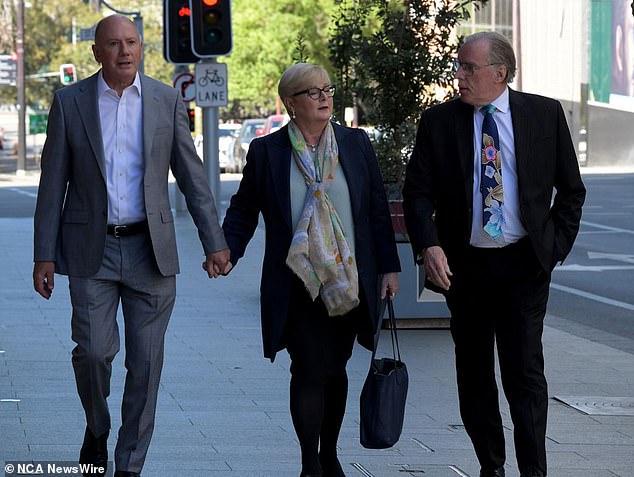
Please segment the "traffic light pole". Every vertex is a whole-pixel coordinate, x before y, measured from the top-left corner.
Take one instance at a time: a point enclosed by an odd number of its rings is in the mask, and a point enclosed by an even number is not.
[[[220,197],[219,157],[218,136],[218,107],[203,107],[203,159],[211,192],[218,207]],[[216,63],[216,58],[211,58],[202,62],[210,64]]]

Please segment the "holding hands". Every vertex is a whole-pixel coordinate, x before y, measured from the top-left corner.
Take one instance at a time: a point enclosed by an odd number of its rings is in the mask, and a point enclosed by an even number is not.
[[[223,249],[206,255],[206,260],[202,262],[202,267],[207,273],[210,278],[216,278],[221,275],[227,275],[232,268],[232,264],[230,261],[230,253],[229,249]]]

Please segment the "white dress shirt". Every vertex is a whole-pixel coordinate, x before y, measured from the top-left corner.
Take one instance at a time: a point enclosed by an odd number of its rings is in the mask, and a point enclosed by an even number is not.
[[[478,107],[474,107],[474,160],[473,195],[473,217],[470,244],[476,247],[489,248],[501,247],[517,241],[528,234],[520,219],[518,183],[512,120],[509,101],[509,91],[507,87],[502,94],[491,103],[496,109],[493,114],[498,130],[502,163],[502,178],[504,202],[502,206],[502,213],[504,220],[502,227],[502,234],[498,239],[494,239],[483,230],[482,221],[483,217],[482,196],[480,189],[482,134],[483,114]]]
[[[108,223],[120,225],[135,223],[146,219],[143,178],[144,170],[142,123],[142,108],[141,85],[138,73],[132,85],[124,89],[121,97],[105,82],[101,71],[98,78],[98,104],[105,158],[108,201]]]

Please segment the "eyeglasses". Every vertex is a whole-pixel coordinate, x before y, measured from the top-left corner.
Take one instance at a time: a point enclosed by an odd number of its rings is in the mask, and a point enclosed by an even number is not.
[[[292,96],[297,96],[305,94],[313,100],[320,100],[322,92],[326,97],[333,97],[336,89],[335,85],[329,85],[323,88],[318,88],[316,87],[303,90],[293,94]]]
[[[457,59],[453,60],[453,70],[455,74],[461,67],[466,77],[467,76],[472,76],[475,72],[477,70],[490,66],[496,65],[500,65],[503,63],[492,63],[481,65],[466,62],[462,62]]]

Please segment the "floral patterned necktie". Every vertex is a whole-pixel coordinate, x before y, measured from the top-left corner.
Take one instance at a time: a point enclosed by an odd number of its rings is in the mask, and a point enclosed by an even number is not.
[[[484,116],[482,128],[482,144],[480,186],[483,202],[483,227],[485,232],[494,239],[501,238],[503,221],[502,206],[504,201],[503,194],[501,155],[499,137],[497,126],[493,117],[496,107],[490,104],[480,109]]]

